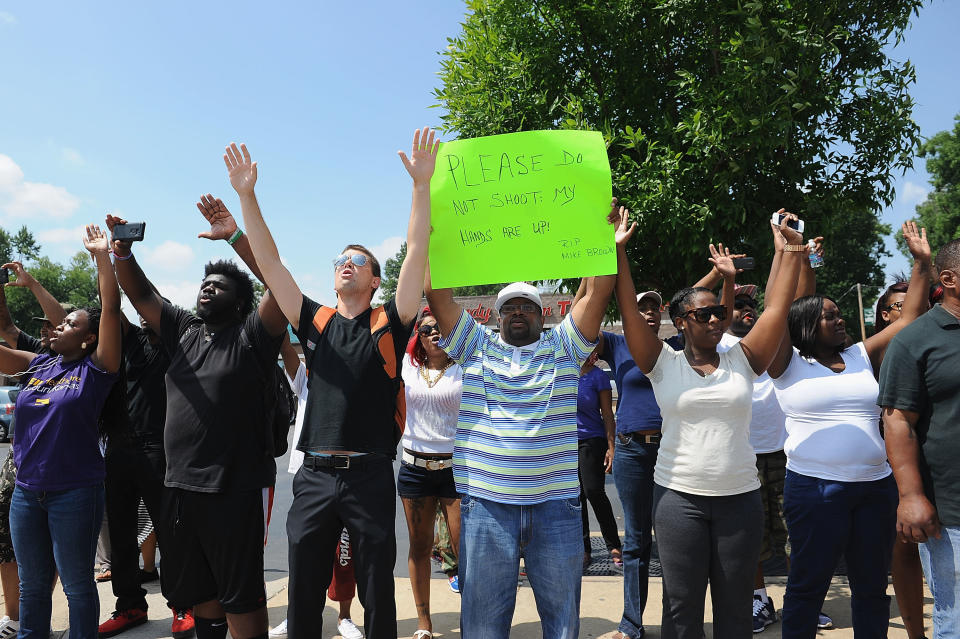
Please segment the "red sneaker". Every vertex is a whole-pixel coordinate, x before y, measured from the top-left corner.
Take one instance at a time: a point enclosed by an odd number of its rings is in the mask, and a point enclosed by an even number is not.
[[[195,636],[195,624],[192,609],[173,610],[173,617],[171,631],[173,639],[184,639]]]
[[[129,629],[143,624],[148,621],[146,610],[136,608],[121,611],[119,610],[113,612],[111,618],[99,625],[98,632],[99,639],[103,639],[117,635]]]

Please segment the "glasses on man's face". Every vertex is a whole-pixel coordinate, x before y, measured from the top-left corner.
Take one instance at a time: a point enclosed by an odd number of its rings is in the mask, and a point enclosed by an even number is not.
[[[352,262],[353,265],[357,267],[362,267],[367,264],[368,259],[366,255],[361,253],[356,253],[352,255],[341,254],[332,261],[336,271],[345,266],[348,261]]]
[[[686,317],[692,315],[695,320],[700,323],[708,323],[714,315],[718,320],[722,321],[726,319],[726,307],[723,305],[716,305],[691,309],[681,315],[681,317]]]
[[[885,310],[891,310],[895,309],[898,311],[902,311],[903,301],[899,301],[887,306]]]
[[[752,299],[737,299],[734,303],[734,308],[737,310],[741,310],[747,307],[755,309],[757,305],[756,301]]]
[[[434,324],[422,324],[418,329],[418,334],[422,336],[428,336],[434,333],[440,333],[438,325]]]
[[[505,304],[501,307],[500,314],[505,315],[517,312],[534,313],[539,309],[535,304]]]

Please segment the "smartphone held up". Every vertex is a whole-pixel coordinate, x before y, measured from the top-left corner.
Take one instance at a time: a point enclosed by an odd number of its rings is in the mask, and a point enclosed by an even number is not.
[[[143,241],[145,232],[145,222],[132,223],[118,224],[114,225],[112,233],[113,240],[126,241]]]
[[[795,220],[789,220],[787,224],[788,227],[795,230],[800,233],[803,233],[804,229],[804,222],[800,218]],[[782,214],[778,211],[773,213],[771,217],[771,222],[775,225],[779,227],[786,215]]]

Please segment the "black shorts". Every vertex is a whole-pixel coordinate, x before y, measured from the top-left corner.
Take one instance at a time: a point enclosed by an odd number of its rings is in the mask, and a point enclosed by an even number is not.
[[[169,540],[162,549],[161,577],[173,608],[183,609],[212,600],[219,600],[225,612],[233,614],[249,613],[265,607],[264,558],[267,489],[226,493],[203,493],[173,488],[163,490],[164,515],[169,518]]]
[[[0,563],[10,563],[15,561],[14,553],[9,522],[9,514],[11,501],[15,485],[17,470],[13,460],[12,444],[8,453],[8,455],[0,468]]]
[[[430,470],[401,461],[401,465],[398,473],[397,482],[398,495],[402,498],[413,499],[427,497],[447,498],[454,499],[461,497],[456,490],[455,482],[453,476],[452,467],[440,470]]]

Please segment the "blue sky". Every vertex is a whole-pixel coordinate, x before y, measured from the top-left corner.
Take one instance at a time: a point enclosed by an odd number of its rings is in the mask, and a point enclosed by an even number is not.
[[[365,243],[383,260],[395,253],[405,235],[411,184],[395,152],[409,147],[413,128],[440,123],[432,94],[446,38],[458,33],[464,9],[456,0],[332,3],[181,2],[149,3],[0,2],[0,225],[11,230],[26,222],[52,258],[65,261],[80,248],[80,227],[111,212],[147,223],[147,241],[134,248],[149,277],[176,302],[192,306],[206,260],[232,254],[227,245],[196,238],[205,225],[194,204],[206,191],[221,197],[239,218],[239,209],[221,158],[225,143],[245,141],[259,164],[258,196],[283,258],[306,293],[325,303],[333,302],[331,260],[347,242]],[[955,28],[960,22],[960,2],[935,0],[924,9],[893,56],[912,59],[917,69],[915,118],[926,136],[952,127],[954,114],[960,111],[960,84],[952,44]],[[898,199],[882,218],[899,226],[929,189],[921,161],[916,169],[898,180]],[[907,268],[907,261],[896,254],[887,267],[890,273]]]

